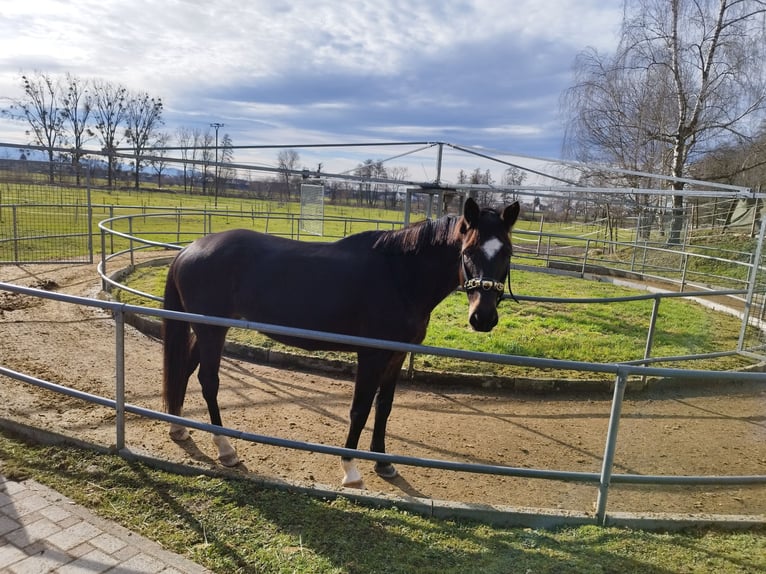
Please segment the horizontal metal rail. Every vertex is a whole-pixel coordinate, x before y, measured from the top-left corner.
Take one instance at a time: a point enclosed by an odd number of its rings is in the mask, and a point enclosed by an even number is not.
[[[766,383],[763,373],[723,372],[699,370],[659,368],[621,364],[606,364],[535,358],[444,348],[330,333],[248,321],[228,319],[138,306],[47,291],[0,282],[0,290],[112,311],[116,322],[115,345],[117,362],[116,385],[116,399],[110,399],[62,386],[0,366],[0,375],[116,410],[117,449],[124,449],[124,413],[130,413],[146,418],[185,425],[197,429],[257,443],[318,453],[462,472],[598,484],[597,517],[598,524],[607,524],[606,504],[609,484],[708,485],[743,485],[766,484],[766,475],[726,476],[688,476],[612,474],[614,452],[626,379],[628,375],[654,376],[701,379],[721,379]],[[339,343],[353,347],[366,347],[542,368],[562,368],[615,374],[617,378],[602,469],[600,473],[514,467],[501,465],[471,463],[370,452],[246,432],[225,427],[220,427],[124,403],[124,315],[131,313],[198,323],[255,330],[270,334],[283,335]]]

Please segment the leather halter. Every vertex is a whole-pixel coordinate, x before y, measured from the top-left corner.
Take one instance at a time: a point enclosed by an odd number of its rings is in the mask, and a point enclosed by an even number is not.
[[[464,279],[463,288],[467,293],[474,290],[481,289],[487,291],[496,291],[499,303],[502,299],[504,288],[504,282],[491,279],[485,279],[484,276],[468,278],[468,275],[465,263],[465,254],[461,253],[462,274]],[[514,301],[519,302],[513,293],[511,289],[510,276],[510,268],[509,266],[507,277],[507,282],[509,294]]]

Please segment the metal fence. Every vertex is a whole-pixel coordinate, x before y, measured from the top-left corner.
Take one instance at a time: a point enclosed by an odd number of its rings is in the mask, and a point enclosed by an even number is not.
[[[36,183],[0,182],[0,263],[93,263],[93,216],[89,187],[73,187],[52,185],[40,182]]]
[[[607,512],[611,485],[757,485],[766,484],[766,475],[726,476],[688,476],[619,474],[614,472],[614,461],[623,401],[628,379],[632,376],[650,376],[700,380],[726,380],[766,384],[762,373],[740,373],[658,368],[621,364],[604,364],[544,359],[433,347],[290,328],[281,326],[174,312],[49,292],[0,282],[0,290],[107,310],[113,314],[115,321],[115,348],[116,366],[114,399],[108,398],[66,387],[0,366],[0,375],[115,410],[115,446],[124,456],[132,455],[126,447],[125,418],[128,413],[151,419],[181,424],[193,428],[252,442],[325,454],[455,471],[536,479],[584,483],[598,485],[594,514],[569,512],[557,514],[541,509],[540,513],[514,517],[516,521],[537,524],[586,524],[611,525],[620,523],[621,518]],[[270,334],[284,335],[413,353],[453,357],[475,361],[493,362],[542,368],[581,370],[612,374],[614,378],[614,389],[600,472],[579,472],[470,463],[355,450],[244,432],[236,429],[218,427],[125,403],[125,314],[138,314],[158,318],[164,317],[214,325],[256,330]],[[738,517],[730,524],[744,526],[760,523],[758,517]],[[460,509],[454,506],[451,516],[460,517]],[[629,519],[634,524],[640,522],[640,516]],[[490,521],[503,522],[503,516],[496,517]],[[450,516],[450,510],[442,510],[442,516]]]
[[[541,203],[570,202],[573,214],[582,209],[582,217],[555,222],[548,210],[541,218],[539,231],[514,230],[515,262],[545,272],[581,275],[608,275],[675,284],[684,295],[727,297],[741,307],[742,326],[738,352],[762,359],[765,353],[764,330],[766,271],[763,246],[766,218],[761,223],[760,234],[753,238],[751,250],[714,248],[710,233],[726,233],[738,198],[733,194],[695,205],[695,199],[686,199],[687,210],[679,244],[662,239],[670,226],[663,203],[671,194],[653,190],[653,210],[636,209],[630,191],[610,190],[584,195],[577,201],[570,190],[551,190]],[[301,239],[302,226],[299,216],[261,211],[252,206],[239,212],[173,208],[147,208],[139,206],[92,206],[86,188],[24,183],[16,188],[12,181],[0,184],[0,262],[93,262],[93,212],[108,218],[100,223],[101,276],[108,282],[107,266],[121,255],[129,255],[131,266],[136,249],[175,249],[195,238],[249,220],[248,227]],[[582,482],[598,485],[595,516],[557,517],[563,523],[568,520],[606,524],[617,522],[607,511],[611,484],[698,485],[766,484],[766,476],[651,476],[614,473],[613,464],[625,387],[630,377],[671,377],[680,379],[744,381],[766,383],[763,373],[743,373],[655,368],[650,366],[651,330],[657,307],[665,295],[657,295],[647,337],[647,353],[634,364],[600,364],[471,352],[337,336],[241,321],[191,316],[192,321],[212,324],[399,350],[420,355],[436,355],[536,368],[597,372],[614,376],[614,392],[600,473],[545,470],[422,459],[398,455],[384,455],[287,440],[215,427],[216,432],[240,439],[334,455],[346,455],[401,464],[538,479]],[[125,449],[125,413],[130,413],[154,419],[182,423],[193,428],[210,431],[212,426],[124,403],[124,322],[129,313],[159,318],[181,314],[0,284],[0,289],[112,311],[116,320],[115,351],[116,358],[115,399],[95,396],[0,367],[1,375],[116,409],[115,435],[118,448]],[[325,240],[367,229],[398,227],[402,222],[331,218],[325,214],[322,218]],[[541,197],[539,188],[514,189],[520,199]],[[755,216],[740,218],[749,232],[757,229]],[[60,194],[52,204],[50,193]]]
[[[687,297],[694,298],[720,310],[735,312],[742,322],[737,348],[725,351],[741,353],[754,360],[766,360],[765,324],[766,302],[766,252],[762,247],[766,233],[765,217],[754,240],[754,251],[750,253],[714,248],[685,250],[681,247],[649,246],[644,242],[618,242],[546,231],[542,226],[540,231],[514,230],[514,267],[544,273],[569,274],[580,277],[614,277],[637,285],[654,282],[658,291],[677,291]],[[324,217],[324,237],[301,234],[300,216],[240,211],[203,211],[174,208],[145,210],[141,213],[130,213],[131,207],[120,207],[119,211],[129,213],[104,219],[98,224],[101,234],[101,263],[99,268],[104,286],[126,289],[149,299],[160,300],[156,295],[136,291],[109,279],[111,262],[128,254],[130,267],[135,264],[134,252],[147,249],[175,250],[203,235],[231,227],[246,227],[295,239],[330,240],[368,229],[394,229],[400,222],[359,219]],[[647,354],[651,350],[652,328],[661,298],[675,295],[628,296],[622,300],[654,298],[655,304],[647,338]],[[536,297],[520,298],[538,302],[565,302]],[[610,303],[596,298],[579,303]],[[107,213],[114,215],[118,208],[110,207]],[[606,253],[620,254],[610,258]]]

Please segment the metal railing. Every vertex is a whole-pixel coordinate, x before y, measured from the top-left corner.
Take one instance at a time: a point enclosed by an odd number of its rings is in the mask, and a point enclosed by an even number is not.
[[[155,249],[175,251],[193,239],[213,231],[213,217],[257,219],[255,215],[236,212],[181,211],[176,208],[155,212],[114,216],[98,223],[101,234],[101,261],[98,268],[104,290],[119,289],[150,300],[161,302],[161,297],[135,289],[110,277],[107,263],[128,255],[130,268],[135,267],[135,253],[142,250]],[[682,280],[679,292],[666,291],[619,297],[587,298],[565,298],[516,295],[518,301],[561,304],[568,303],[591,304],[605,304],[652,300],[653,304],[648,323],[643,356],[631,362],[638,364],[714,358],[741,353],[743,349],[742,337],[736,349],[671,357],[652,358],[651,354],[660,304],[663,299],[678,298],[694,298],[731,297],[733,301],[746,302],[748,293],[748,281],[732,280],[733,288],[715,288],[711,286],[697,286],[699,290],[694,291],[684,290],[690,284]],[[169,216],[177,221],[177,231],[171,234],[175,242],[165,242],[149,238],[159,236],[168,237],[168,232],[153,232],[137,231],[136,219],[155,219]],[[348,232],[353,224],[375,229],[395,227],[398,222],[356,219],[348,220],[337,218],[335,222],[344,222],[344,234]],[[203,229],[181,231],[180,220],[185,215],[192,217],[203,215]],[[758,313],[751,313],[748,317],[742,316],[743,333],[746,325],[750,325],[760,332],[766,329],[766,323],[758,318]],[[290,222],[290,232],[283,234],[294,239],[300,237],[295,235],[297,216],[275,216],[276,221]],[[581,263],[576,263],[584,276],[586,271],[591,240],[584,238],[585,250]],[[725,260],[729,263],[743,267],[745,275],[756,267],[751,254],[749,263]],[[572,237],[547,233],[549,241],[553,238],[565,238],[571,241]],[[513,233],[543,237],[540,233],[522,231]],[[685,254],[683,260],[686,267],[695,254]],[[673,284],[672,279],[649,274],[651,278],[662,279]],[[411,375],[414,371],[414,363],[411,354],[409,370]],[[115,240],[119,240],[125,249],[115,249]],[[551,264],[550,246],[544,257]],[[687,272],[684,266],[679,272],[686,278]],[[707,255],[698,255],[702,258],[719,260]],[[657,249],[678,255],[677,251]],[[530,255],[522,253],[518,258],[523,259]],[[528,267],[532,270],[543,271],[538,267]],[[121,226],[125,231],[116,230],[115,226]]]
[[[595,516],[589,521],[602,525],[610,523],[607,508],[610,485],[615,484],[690,485],[766,485],[766,475],[720,476],[614,474],[614,458],[624,395],[629,376],[650,376],[702,380],[725,380],[766,384],[766,377],[761,373],[725,372],[660,368],[623,364],[606,364],[515,356],[411,344],[307,330],[254,322],[213,317],[156,309],[51,292],[0,282],[0,290],[111,311],[115,320],[115,399],[110,399],[69,388],[2,367],[0,373],[6,377],[110,408],[115,409],[115,436],[117,449],[125,453],[125,414],[129,413],[150,419],[181,424],[200,430],[258,443],[325,454],[455,471],[535,479],[589,483],[598,485]],[[563,470],[534,469],[497,465],[459,462],[356,450],[245,432],[227,427],[219,427],[125,403],[125,317],[128,313],[228,327],[257,330],[267,334],[281,335],[410,353],[415,353],[546,369],[584,370],[615,375],[615,382],[608,426],[600,472],[578,472]]]

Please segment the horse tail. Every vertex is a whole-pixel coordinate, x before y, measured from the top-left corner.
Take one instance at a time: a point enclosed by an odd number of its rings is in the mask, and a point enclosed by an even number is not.
[[[163,340],[163,401],[166,412],[175,415],[180,415],[184,400],[188,378],[187,370],[190,358],[191,338],[189,322],[180,320],[163,318],[162,330]],[[172,264],[165,283],[164,302],[164,309],[174,311],[185,311],[175,280]]]

